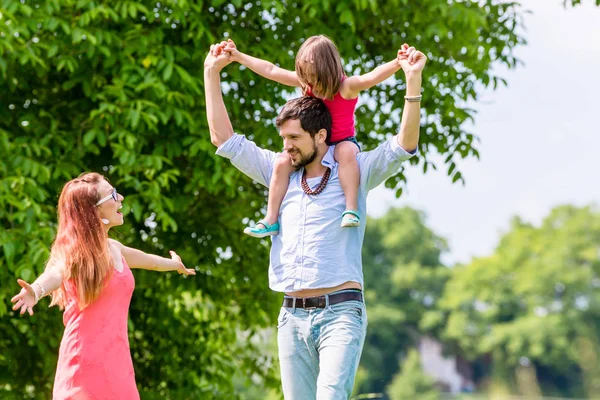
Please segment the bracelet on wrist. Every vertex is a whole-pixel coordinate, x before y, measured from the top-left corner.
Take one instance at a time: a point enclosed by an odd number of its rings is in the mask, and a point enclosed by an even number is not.
[[[422,95],[418,95],[416,96],[404,96],[404,99],[408,102],[420,102],[422,98]]]
[[[36,304],[46,293],[46,292],[44,288],[39,282],[32,283],[32,288],[34,292],[34,296],[36,301]],[[40,288],[40,293],[38,296],[38,294],[34,287],[33,286],[36,285]]]
[[[39,301],[39,296],[33,284],[32,287],[34,294],[35,302],[38,303]]]

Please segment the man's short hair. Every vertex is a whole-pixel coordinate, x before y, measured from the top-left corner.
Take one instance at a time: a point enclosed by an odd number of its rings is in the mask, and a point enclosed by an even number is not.
[[[287,120],[299,120],[303,130],[307,131],[313,138],[320,129],[325,129],[327,133],[326,142],[329,143],[331,135],[331,114],[322,100],[311,96],[304,96],[289,101],[284,105],[276,120],[276,125],[279,129]]]

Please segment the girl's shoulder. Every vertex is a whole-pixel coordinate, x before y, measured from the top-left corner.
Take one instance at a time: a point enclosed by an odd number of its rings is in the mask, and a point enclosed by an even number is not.
[[[121,250],[123,246],[120,242],[114,239],[110,238],[108,240],[109,244]]]
[[[351,81],[348,76],[344,75],[338,92],[334,98],[335,101],[337,98],[341,100],[345,100],[350,101],[358,99],[358,94],[352,90],[351,85]]]
[[[124,259],[123,255],[122,250],[124,246],[118,241],[113,239],[109,239],[110,252],[114,267],[117,271],[122,272],[123,270],[123,259]]]

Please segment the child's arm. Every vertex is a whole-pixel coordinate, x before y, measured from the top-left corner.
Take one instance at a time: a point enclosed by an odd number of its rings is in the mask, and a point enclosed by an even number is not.
[[[352,99],[357,97],[360,91],[368,89],[382,82],[394,74],[401,69],[400,55],[404,50],[404,44],[402,48],[398,53],[398,57],[394,60],[379,66],[370,72],[359,76],[353,76],[344,80],[340,88],[340,93],[344,99]]]
[[[170,251],[171,259],[150,254],[148,254],[140,250],[128,247],[123,245],[117,241],[111,239],[110,242],[118,247],[130,268],[136,268],[159,271],[176,271],[181,274],[190,275],[195,275],[195,270],[186,268],[182,262],[180,257],[173,251]]]
[[[266,78],[288,86],[297,87],[302,87],[295,72],[296,71],[290,71],[276,66],[272,63],[261,59],[250,56],[237,50],[235,43],[230,38],[224,50],[231,55],[231,60],[240,63],[254,72]]]

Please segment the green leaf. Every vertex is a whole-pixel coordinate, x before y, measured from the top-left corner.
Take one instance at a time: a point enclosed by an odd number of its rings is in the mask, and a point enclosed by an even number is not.
[[[171,78],[173,70],[173,64],[171,63],[167,63],[165,68],[164,68],[162,77],[164,81],[167,81]]]
[[[130,113],[131,125],[132,129],[136,129],[138,125],[140,118],[140,113],[141,113],[139,109],[130,109]]]
[[[454,183],[459,180],[462,179],[462,174],[460,172],[456,172],[453,177],[452,180],[453,184]]]

